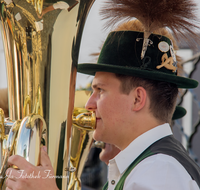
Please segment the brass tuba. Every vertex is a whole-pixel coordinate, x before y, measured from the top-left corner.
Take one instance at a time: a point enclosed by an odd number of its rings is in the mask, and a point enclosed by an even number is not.
[[[74,107],[75,86],[79,51],[83,28],[89,11],[95,0],[66,0],[62,1],[50,0],[42,1],[44,0],[2,0],[0,3],[0,25],[5,51],[8,85],[9,118],[4,118],[4,112],[0,108],[0,125],[1,183],[1,188],[3,188],[7,161],[8,157],[13,154],[17,154],[24,157],[33,164],[38,165],[39,163],[40,147],[42,143],[48,147],[48,153],[52,163],[56,176],[66,176],[66,178],[57,178],[57,184],[60,189],[80,189],[80,183],[79,178],[83,166],[80,166],[80,161],[83,163],[87,156],[84,150],[88,151],[91,143],[91,131],[93,131],[95,124],[95,117],[89,112],[81,114],[79,108],[73,111]]]

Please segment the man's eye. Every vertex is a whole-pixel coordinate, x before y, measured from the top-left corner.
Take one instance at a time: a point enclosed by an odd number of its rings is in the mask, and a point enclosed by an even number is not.
[[[104,89],[98,88],[98,92],[101,93],[103,90]]]

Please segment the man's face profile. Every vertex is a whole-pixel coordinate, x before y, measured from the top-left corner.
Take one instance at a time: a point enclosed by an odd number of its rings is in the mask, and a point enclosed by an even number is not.
[[[120,88],[121,82],[116,77],[114,73],[104,72],[96,72],[92,85],[93,93],[90,98],[86,104],[86,109],[94,111],[96,115],[96,129],[94,132],[93,136],[95,140],[115,144],[115,141],[121,141],[123,136],[124,130],[123,126],[129,121],[130,117],[132,101],[131,93],[128,95],[120,93]]]

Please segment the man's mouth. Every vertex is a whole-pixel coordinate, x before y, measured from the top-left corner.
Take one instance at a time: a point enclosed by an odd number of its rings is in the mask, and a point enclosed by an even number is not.
[[[97,122],[102,119],[98,117],[96,117],[96,120]]]

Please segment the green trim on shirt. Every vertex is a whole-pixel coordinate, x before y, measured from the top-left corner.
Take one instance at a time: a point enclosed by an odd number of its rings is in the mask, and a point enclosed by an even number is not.
[[[126,179],[126,178],[136,165],[144,159],[154,154],[154,153],[149,150],[151,149],[147,149],[137,157],[131,164],[122,176],[117,184],[115,188],[115,190],[122,190],[124,185],[124,183]],[[104,186],[102,190],[107,190],[108,188],[108,181]]]

